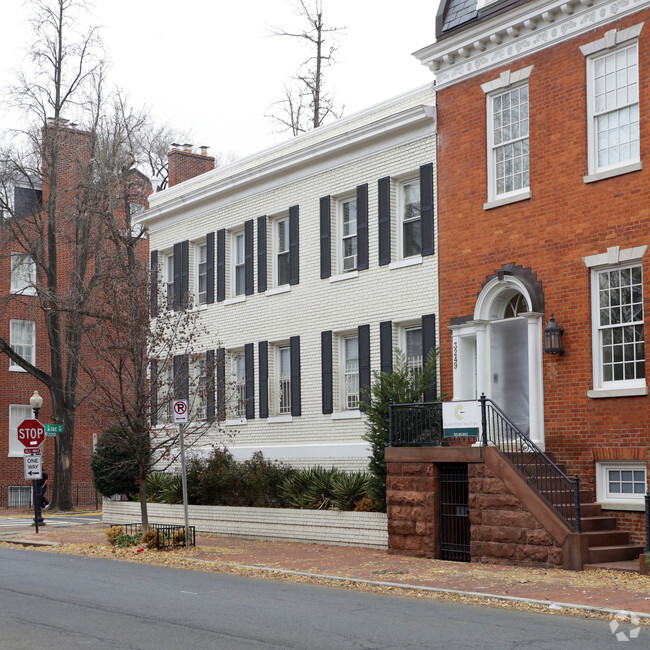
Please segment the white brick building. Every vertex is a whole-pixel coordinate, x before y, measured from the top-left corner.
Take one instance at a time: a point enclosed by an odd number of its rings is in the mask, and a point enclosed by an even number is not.
[[[438,294],[435,225],[435,103],[433,89],[428,85],[228,166],[204,173],[150,197],[150,208],[140,219],[149,230],[152,261],[169,287],[158,292],[196,305],[209,334],[200,341],[208,359],[217,359],[215,404],[209,390],[204,411],[221,416],[220,426],[209,437],[209,444],[224,442],[237,458],[249,458],[253,451],[262,450],[267,458],[283,460],[295,466],[319,464],[351,469],[364,468],[368,454],[363,416],[358,407],[359,387],[371,381],[371,371],[391,368],[393,348],[401,347],[416,364],[437,341]]]

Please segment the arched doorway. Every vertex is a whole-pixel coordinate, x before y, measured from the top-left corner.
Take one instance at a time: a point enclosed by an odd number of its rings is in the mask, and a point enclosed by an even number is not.
[[[483,392],[496,403],[527,437],[543,447],[542,323],[543,301],[541,287],[529,269],[508,265],[488,278],[478,296],[473,316],[463,322],[452,325],[453,343],[454,399],[477,399]]]

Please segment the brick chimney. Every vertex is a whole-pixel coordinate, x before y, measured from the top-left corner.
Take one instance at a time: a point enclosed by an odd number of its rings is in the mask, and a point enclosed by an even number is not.
[[[168,186],[170,187],[214,169],[215,162],[215,158],[207,155],[207,147],[203,146],[199,148],[201,153],[194,153],[192,144],[182,144],[172,143],[172,149],[168,155],[168,173],[169,171]]]

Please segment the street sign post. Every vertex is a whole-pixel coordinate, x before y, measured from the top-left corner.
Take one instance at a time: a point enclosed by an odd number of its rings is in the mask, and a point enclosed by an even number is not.
[[[27,448],[34,448],[39,447],[45,441],[45,430],[42,424],[37,419],[26,419],[17,427],[17,436],[19,441]]]
[[[26,455],[24,458],[24,478],[27,480],[38,480],[42,479],[42,456],[38,455]]]

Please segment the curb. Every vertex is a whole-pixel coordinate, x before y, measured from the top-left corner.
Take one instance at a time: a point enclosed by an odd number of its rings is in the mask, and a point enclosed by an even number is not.
[[[508,602],[517,602],[545,607],[554,610],[567,609],[604,614],[609,614],[613,616],[620,614],[622,610],[587,605],[535,599],[530,598],[444,588],[364,579],[321,574],[255,565],[231,564],[236,567],[253,570],[265,571],[270,573],[292,575],[302,577],[321,579],[358,584],[363,584],[407,590],[480,598],[486,600],[496,600]],[[650,623],[650,612],[629,612],[625,610],[627,614],[644,619],[649,619],[645,623]],[[192,562],[211,564],[224,564],[224,562],[187,558]]]
[[[3,543],[19,545],[26,547],[55,547],[60,545],[60,542],[55,542],[35,540],[19,539],[1,539],[0,541]]]

